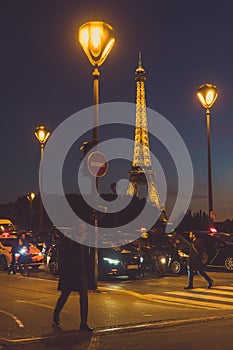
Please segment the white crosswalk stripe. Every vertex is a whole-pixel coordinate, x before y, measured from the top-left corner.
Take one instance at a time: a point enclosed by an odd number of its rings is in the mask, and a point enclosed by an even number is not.
[[[233,286],[216,286],[212,289],[200,288],[195,288],[190,290],[184,291],[178,291],[164,292],[167,297],[167,301],[172,300],[170,301],[176,301],[180,304],[184,304],[185,307],[188,303],[189,304],[196,307],[200,307],[210,309],[214,308],[215,309],[233,309]]]

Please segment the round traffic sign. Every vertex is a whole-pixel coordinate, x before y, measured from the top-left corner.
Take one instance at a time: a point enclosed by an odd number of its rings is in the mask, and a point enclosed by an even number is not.
[[[88,157],[88,163],[87,161],[89,171],[93,176],[98,177],[102,177],[106,175],[108,168],[108,163],[106,158],[103,153],[102,153],[98,151],[94,151],[96,152],[92,152]]]

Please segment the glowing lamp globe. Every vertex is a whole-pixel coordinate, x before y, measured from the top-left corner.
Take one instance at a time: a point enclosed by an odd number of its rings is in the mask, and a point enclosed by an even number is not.
[[[92,21],[84,24],[79,28],[78,38],[81,45],[90,62],[94,66],[101,66],[109,54],[115,42],[115,39],[113,35],[114,29],[108,24],[104,22],[98,21]]]
[[[216,100],[218,95],[217,89],[215,85],[211,84],[204,84],[200,86],[198,90],[197,95],[203,107],[207,109],[212,107]]]

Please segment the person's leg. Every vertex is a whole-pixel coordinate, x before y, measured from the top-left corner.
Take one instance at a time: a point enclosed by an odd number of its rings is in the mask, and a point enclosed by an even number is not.
[[[88,279],[84,278],[83,279],[80,290],[79,289],[80,299],[80,316],[81,320],[80,325],[80,330],[83,331],[89,331],[87,332],[93,331],[93,328],[89,327],[87,323],[88,313],[88,291],[87,280]]]
[[[197,271],[199,275],[203,277],[208,283],[208,288],[211,288],[213,284],[213,281],[207,274],[204,270],[204,266],[203,268],[202,266],[198,268],[198,271]]]
[[[53,317],[53,321],[55,324],[59,324],[59,315],[68,298],[70,294],[70,290],[63,290],[61,293],[61,294],[57,301],[54,311]]]
[[[87,325],[88,309],[88,291],[87,282],[86,278],[83,278],[83,279],[80,290],[79,289],[80,299],[80,315],[81,321],[80,326],[82,326]]]
[[[190,264],[187,268],[188,274],[188,286],[184,288],[187,289],[192,289],[193,287],[194,269],[193,271],[192,265],[191,267]]]

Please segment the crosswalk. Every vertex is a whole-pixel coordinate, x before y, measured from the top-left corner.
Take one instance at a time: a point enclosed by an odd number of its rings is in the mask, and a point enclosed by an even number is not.
[[[171,303],[181,305],[185,307],[193,308],[210,309],[233,310],[233,285],[223,286],[216,286],[210,289],[204,288],[196,288],[189,290],[185,291],[177,290],[165,292],[161,295],[155,294],[146,294],[146,298],[156,302]]]

